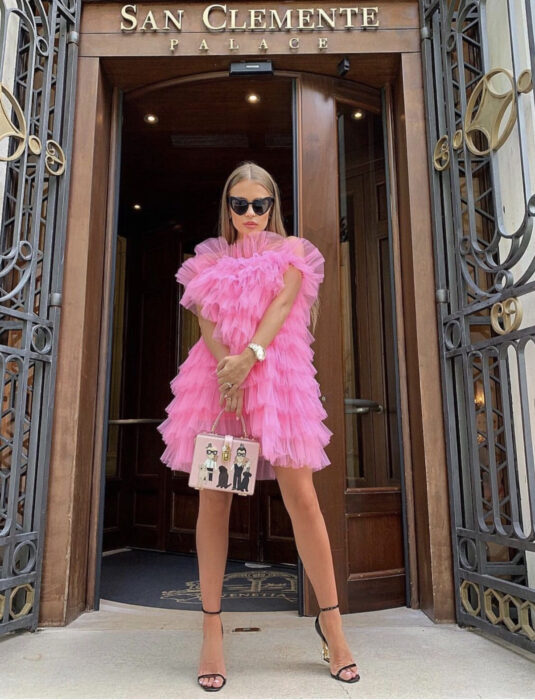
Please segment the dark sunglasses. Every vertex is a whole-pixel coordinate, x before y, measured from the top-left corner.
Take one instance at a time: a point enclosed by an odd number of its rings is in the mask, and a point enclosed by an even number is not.
[[[210,454],[214,456],[216,456],[218,454],[217,450],[212,450],[208,449],[207,451],[206,449],[206,454]]]
[[[270,209],[274,201],[274,197],[257,198],[250,202],[244,198],[232,196],[228,196],[228,201],[231,208],[237,215],[243,215],[247,212],[249,205],[252,205],[253,210],[256,215],[263,215]]]

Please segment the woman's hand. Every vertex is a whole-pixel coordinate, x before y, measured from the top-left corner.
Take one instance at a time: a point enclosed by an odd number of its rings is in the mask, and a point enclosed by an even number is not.
[[[230,412],[235,411],[236,413],[236,420],[240,419],[242,414],[243,402],[243,397],[244,389],[240,388],[236,389],[233,386],[233,390],[232,394],[222,392],[220,396],[220,407],[226,401],[225,410]]]
[[[220,406],[226,401],[226,411],[235,411],[238,419],[240,416],[243,403],[243,389],[240,389],[240,385],[245,379],[256,360],[255,356],[250,350],[246,349],[246,352],[236,355],[228,355],[222,358],[218,364],[216,370],[220,394]],[[229,383],[234,386],[228,387]]]
[[[228,390],[230,388],[225,386],[228,382],[233,385],[230,393],[236,390],[246,378],[256,359],[251,350],[247,349],[247,353],[242,353],[238,355],[228,355],[222,358],[217,365],[216,372],[218,379],[218,383],[220,391]]]

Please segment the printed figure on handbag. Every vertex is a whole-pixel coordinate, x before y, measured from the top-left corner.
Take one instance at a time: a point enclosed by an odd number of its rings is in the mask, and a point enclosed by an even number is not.
[[[199,469],[199,482],[212,481],[213,479],[213,474],[214,470],[217,466],[217,457],[218,453],[217,449],[213,448],[211,443],[208,443],[206,450],[206,459],[201,465]]]
[[[192,466],[188,485],[197,489],[207,488],[215,490],[223,490],[241,495],[253,495],[260,447],[259,441],[247,437],[245,424],[243,416],[241,416],[243,435],[237,438],[231,435],[220,435],[214,432],[220,417],[225,409],[222,409],[214,422],[211,431],[199,433],[195,438],[195,442]]]

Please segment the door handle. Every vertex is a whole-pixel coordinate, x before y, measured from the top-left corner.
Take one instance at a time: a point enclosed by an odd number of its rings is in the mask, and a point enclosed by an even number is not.
[[[137,424],[141,424],[160,423],[165,419],[143,419],[139,418],[137,419],[117,419],[109,420],[108,423],[110,425],[122,425]]]
[[[363,399],[344,398],[345,409],[345,413],[352,414],[365,414],[372,412],[383,413],[384,409],[382,405],[374,401]]]

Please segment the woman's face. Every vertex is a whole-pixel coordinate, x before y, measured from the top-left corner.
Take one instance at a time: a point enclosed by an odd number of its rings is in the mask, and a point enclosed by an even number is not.
[[[238,239],[242,239],[252,232],[266,230],[272,207],[264,214],[260,215],[255,214],[250,203],[245,214],[241,215],[236,214],[229,206],[232,222],[238,234]],[[261,199],[272,195],[263,185],[251,180],[243,180],[232,187],[229,191],[229,196],[241,197],[250,202],[256,199]]]

